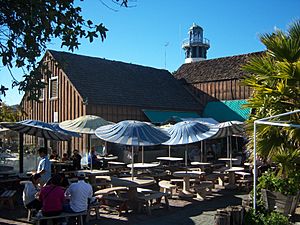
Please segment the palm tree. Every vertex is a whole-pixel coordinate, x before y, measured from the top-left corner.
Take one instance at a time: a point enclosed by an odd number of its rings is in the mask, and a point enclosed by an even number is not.
[[[254,136],[253,135],[253,121],[262,118],[298,109],[300,109],[300,21],[298,20],[291,24],[286,32],[277,29],[273,33],[261,35],[260,39],[267,49],[262,55],[253,57],[243,68],[249,75],[243,81],[244,84],[251,87],[253,91],[252,97],[248,101],[247,106],[253,108],[253,113],[247,123],[247,128],[250,139]],[[300,133],[299,129],[283,128],[269,126],[259,125],[257,129],[257,150],[259,155],[265,159],[270,160],[279,160],[287,157],[285,149],[289,152],[300,150]],[[299,124],[300,118],[297,114],[281,118],[280,120]],[[277,157],[284,152],[285,156]],[[251,139],[249,145],[253,144]]]

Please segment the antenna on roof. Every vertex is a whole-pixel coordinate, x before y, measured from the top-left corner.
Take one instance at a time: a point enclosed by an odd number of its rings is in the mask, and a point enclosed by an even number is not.
[[[168,45],[169,45],[169,42],[167,42],[164,44],[165,50],[165,55],[164,53],[165,59],[165,64],[164,65],[166,70],[166,66],[167,54],[166,50]]]

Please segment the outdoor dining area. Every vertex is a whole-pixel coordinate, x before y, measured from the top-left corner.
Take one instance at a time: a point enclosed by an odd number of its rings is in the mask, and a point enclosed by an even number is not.
[[[84,134],[88,135],[88,160],[84,159],[80,155],[83,151],[76,152],[74,156],[65,159],[63,155],[58,156],[52,152],[50,159],[52,177],[59,173],[64,179],[63,188],[67,189],[72,183],[77,182],[79,174],[84,174],[85,181],[91,185],[93,190],[93,204],[89,205],[85,214],[89,219],[94,214],[99,219],[99,212],[106,209],[110,212],[115,211],[118,215],[132,213],[151,215],[154,209],[169,209],[169,201],[179,199],[195,199],[199,201],[205,201],[214,197],[214,192],[221,190],[241,190],[249,192],[252,181],[251,165],[243,166],[244,159],[233,156],[232,145],[230,139],[233,135],[243,136],[243,123],[235,121],[224,123],[207,125],[197,121],[186,120],[175,124],[166,129],[158,127],[147,122],[126,120],[118,123],[113,123],[94,116],[86,116],[76,120],[63,122],[57,127],[38,121],[24,121],[12,123],[0,123],[1,126],[19,132],[20,139],[19,166],[19,172],[0,171],[1,181],[0,186],[4,191],[13,190],[14,185],[19,182],[23,186],[29,182],[30,177],[36,171],[23,171],[23,135],[28,134],[45,139],[45,148],[47,148],[47,140],[67,141],[74,137],[80,137]],[[209,160],[205,147],[210,139],[216,140],[220,138],[227,138],[226,157]],[[131,150],[130,163],[124,161],[117,155],[113,155],[107,147],[108,142],[124,146]],[[164,149],[168,148],[168,154],[164,155],[165,150],[151,162],[147,157],[147,148],[153,146]],[[105,144],[105,151],[98,155],[91,142],[91,135],[95,135]],[[40,221],[28,209],[28,220]],[[0,202],[4,208],[7,197],[1,197]],[[18,178],[15,182],[9,183],[11,177]],[[14,200],[10,200],[10,208],[14,208]],[[16,193],[14,192],[9,198],[14,199]],[[81,157],[78,165],[77,153]],[[191,145],[195,151],[191,155]],[[178,156],[178,150],[184,154]],[[87,164],[81,163],[85,160]]]

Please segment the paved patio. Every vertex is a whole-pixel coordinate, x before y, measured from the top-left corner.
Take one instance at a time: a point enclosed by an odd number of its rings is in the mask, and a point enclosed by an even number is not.
[[[161,209],[153,210],[152,215],[148,216],[143,213],[133,213],[131,212],[118,216],[116,212],[109,213],[104,211],[100,213],[101,218],[98,220],[91,220],[88,225],[100,224],[103,225],[129,225],[127,224],[134,225],[210,225],[214,224],[214,216],[217,209],[224,208],[231,205],[241,205],[242,199],[248,196],[244,193],[237,193],[236,191],[220,190],[218,192],[214,192],[214,197],[208,200],[203,201],[199,201],[195,199],[189,199],[185,200],[173,199],[170,200],[170,210]],[[14,210],[0,210],[0,224],[6,225],[11,224],[16,224],[20,225],[29,224],[26,220],[27,212],[24,208],[20,198],[17,208]],[[299,222],[294,224],[300,224]],[[297,222],[298,220],[296,215]]]
[[[214,215],[217,209],[226,207],[230,205],[240,205],[242,200],[247,195],[243,194],[237,194],[235,192],[224,190],[219,190],[218,192],[214,192],[214,197],[208,200],[203,201],[199,201],[195,199],[189,199],[185,200],[179,199],[170,199],[170,210],[162,209],[157,209],[152,211],[152,215],[148,216],[144,213],[134,213],[130,212],[127,214],[123,214],[120,216],[113,212],[112,213],[104,212],[100,213],[100,220],[92,220],[87,224],[91,225],[95,224],[108,225],[112,224],[117,225],[123,225],[127,224],[134,225],[166,225],[170,224],[175,225],[204,225],[213,224],[214,219]],[[27,213],[22,204],[21,199],[19,199],[18,204],[15,210],[8,210],[0,209],[0,224],[16,224],[20,225],[25,224],[31,224],[26,221]]]

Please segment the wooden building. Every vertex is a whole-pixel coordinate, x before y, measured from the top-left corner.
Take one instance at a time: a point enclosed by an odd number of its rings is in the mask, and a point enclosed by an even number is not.
[[[251,57],[257,55],[261,55],[263,52],[259,52],[206,60],[207,51],[210,47],[210,43],[207,39],[203,37],[203,29],[194,23],[188,31],[189,38],[183,41],[182,47],[185,52],[185,63],[173,74],[186,88],[199,101],[203,117],[211,117],[220,122],[234,119],[243,121],[250,115],[250,109],[244,110],[242,106],[251,95],[251,90],[249,87],[242,85],[241,80],[246,74],[242,69],[243,65],[248,62]]]
[[[183,83],[200,102],[202,110],[210,102],[224,100],[237,100],[250,98],[251,93],[251,89],[248,87],[241,84],[241,79],[247,74],[242,69],[242,67],[252,56],[262,54],[262,52],[257,52],[246,54],[219,58],[183,64],[175,73],[174,76]]]
[[[109,121],[118,122],[124,120],[131,119],[143,121],[149,121],[148,117],[144,114],[145,110],[152,110],[200,113],[199,103],[194,98],[168,71],[127,63],[79,55],[63,52],[48,50],[42,60],[43,63],[47,64],[51,74],[49,77],[44,76],[44,81],[48,84],[43,91],[39,102],[27,101],[25,93],[21,104],[27,116],[23,119],[33,119],[48,122],[59,122],[74,119],[83,115],[97,115]],[[85,149],[86,143],[85,138],[74,138],[72,144],[72,149]],[[64,151],[67,147],[67,143],[52,143],[52,148],[62,149]],[[27,143],[32,141],[32,139],[27,139]]]

